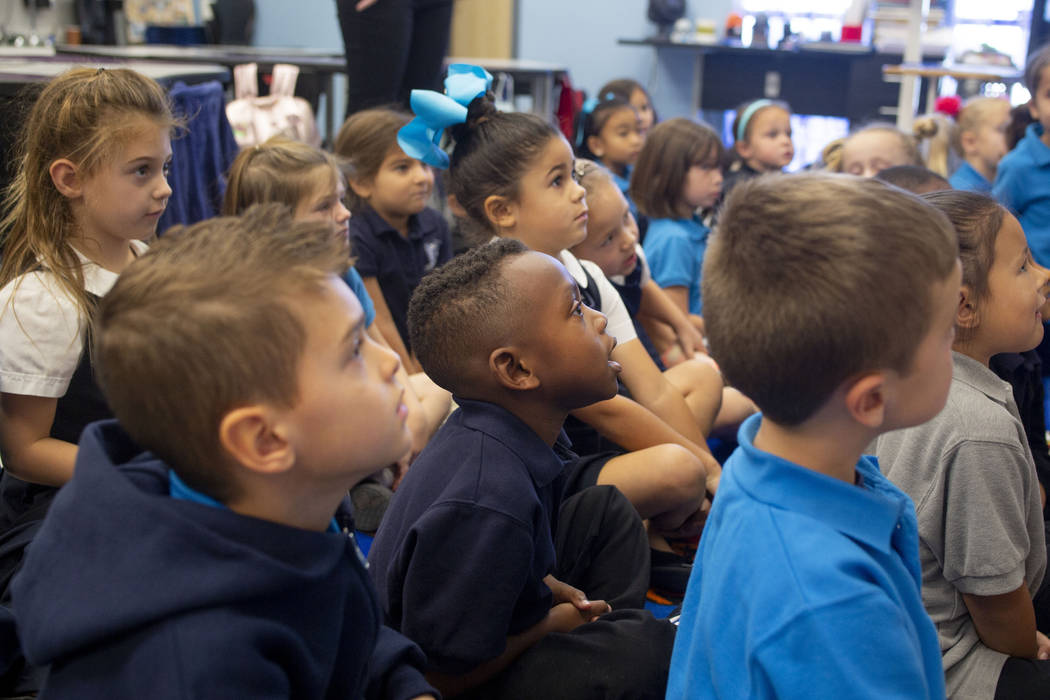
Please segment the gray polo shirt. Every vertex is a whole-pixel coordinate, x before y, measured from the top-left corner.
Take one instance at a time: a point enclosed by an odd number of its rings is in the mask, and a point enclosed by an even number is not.
[[[961,594],[989,596],[1009,593],[1024,583],[1034,595],[1042,580],[1046,566],[1046,548],[1035,468],[1009,384],[998,378],[990,369],[968,356],[953,352],[954,368],[951,388],[945,409],[924,425],[884,434],[876,441],[876,453],[884,473],[914,500],[918,517],[924,605],[936,625],[943,657],[948,695],[954,699],[992,700],[1005,655],[982,645]]]

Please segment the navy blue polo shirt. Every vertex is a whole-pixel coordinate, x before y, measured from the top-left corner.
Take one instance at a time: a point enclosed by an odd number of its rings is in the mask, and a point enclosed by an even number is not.
[[[506,637],[519,633],[539,622],[551,610],[552,594],[542,579],[555,568],[554,535],[563,486],[565,461],[575,457],[563,443],[564,433],[553,450],[527,425],[499,405],[456,398],[459,407],[423,450],[397,490],[370,550],[370,570],[389,624],[424,648],[431,670],[461,675],[504,652]]]
[[[452,254],[451,236],[447,223],[437,211],[428,208],[409,218],[409,232],[406,239],[370,207],[349,219],[350,234],[356,259],[354,266],[363,278],[375,277],[383,293],[383,297],[406,347],[410,348],[407,320],[408,305],[413,291],[426,273],[450,259]]]

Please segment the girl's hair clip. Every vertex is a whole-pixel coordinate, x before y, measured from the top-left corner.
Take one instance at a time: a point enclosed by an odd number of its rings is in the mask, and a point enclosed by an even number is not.
[[[410,102],[415,118],[398,131],[397,142],[405,154],[437,168],[448,169],[449,157],[439,145],[445,128],[454,124],[466,122],[469,106],[472,101],[487,92],[491,86],[493,78],[483,67],[469,64],[451,64],[448,69],[444,94],[429,90],[411,90]]]

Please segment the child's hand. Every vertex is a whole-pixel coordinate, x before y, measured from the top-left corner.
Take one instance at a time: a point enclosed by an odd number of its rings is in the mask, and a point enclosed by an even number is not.
[[[692,358],[698,354],[705,355],[707,351],[704,342],[703,336],[693,324],[687,322],[676,328],[677,342],[683,353],[683,359]]]
[[[1037,659],[1042,660],[1046,660],[1050,659],[1050,640],[1047,636],[1036,630],[1037,655]]]
[[[556,579],[553,575],[549,575],[543,579],[552,592],[555,607],[560,604],[570,603],[587,621],[592,621],[601,615],[611,611],[611,607],[607,602],[600,600],[588,600],[584,592]]]
[[[597,617],[592,617],[575,607],[572,603],[566,602],[558,604],[551,608],[547,618],[548,633],[553,632],[569,632],[583,624],[593,621]]]

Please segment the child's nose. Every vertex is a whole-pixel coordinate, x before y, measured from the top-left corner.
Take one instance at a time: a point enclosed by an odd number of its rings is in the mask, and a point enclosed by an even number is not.
[[[167,177],[161,177],[159,184],[154,193],[154,197],[157,199],[168,199],[172,193],[172,189],[168,181]]]
[[[570,180],[570,181],[575,189],[571,190],[572,194],[573,201],[578,201],[583,200],[585,194],[585,190],[583,186],[578,182],[574,180]]]
[[[417,181],[423,181],[434,182],[434,177],[433,170],[425,164],[417,160],[415,174]]]
[[[351,213],[343,203],[339,202],[337,205],[335,212],[335,221],[340,224],[344,223],[351,218]]]

